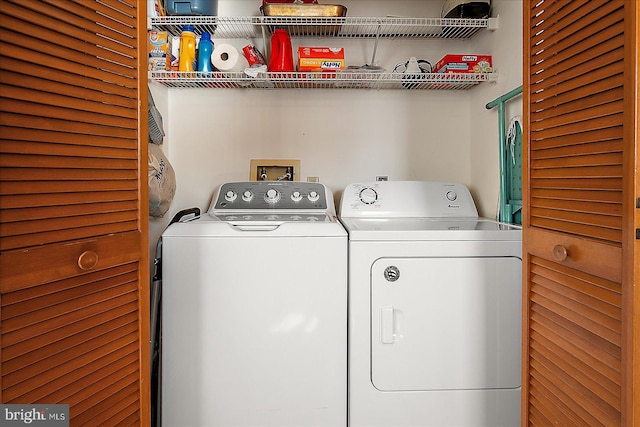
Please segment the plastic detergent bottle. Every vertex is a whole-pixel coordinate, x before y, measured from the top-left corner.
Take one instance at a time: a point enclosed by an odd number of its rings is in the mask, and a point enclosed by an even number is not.
[[[200,72],[212,72],[213,68],[211,60],[211,56],[213,49],[213,43],[211,40],[210,33],[206,32],[202,32],[201,36],[198,49],[198,53],[197,70]]]
[[[195,67],[196,58],[195,54],[196,50],[196,39],[193,25],[184,25],[183,28],[180,39],[180,47],[179,70],[181,72],[193,72]]]
[[[274,32],[271,39],[271,55],[268,70],[275,72],[290,72],[294,71],[291,40],[289,34],[285,29],[277,28]]]

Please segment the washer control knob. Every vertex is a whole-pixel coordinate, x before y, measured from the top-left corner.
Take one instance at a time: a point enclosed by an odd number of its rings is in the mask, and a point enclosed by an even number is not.
[[[230,190],[226,192],[224,197],[226,201],[230,202],[234,201],[237,197],[236,191]]]
[[[242,199],[247,202],[251,201],[253,198],[253,194],[251,191],[247,190],[243,192]]]
[[[272,188],[272,189],[267,190],[266,194],[265,195],[265,201],[268,203],[274,204],[278,202],[280,198],[280,193],[276,190]]]
[[[298,201],[302,200],[302,195],[299,190],[298,192],[297,190],[295,191],[293,191],[291,195],[291,200],[295,202],[300,202]]]
[[[457,193],[453,191],[448,191],[446,194],[447,199],[450,201],[455,201],[457,198]]]
[[[319,200],[319,193],[316,191],[310,191],[308,195],[308,200],[312,202]]]
[[[365,204],[369,205],[373,204],[377,201],[378,197],[376,190],[370,187],[366,187],[361,190],[359,194],[360,201],[361,201]]]

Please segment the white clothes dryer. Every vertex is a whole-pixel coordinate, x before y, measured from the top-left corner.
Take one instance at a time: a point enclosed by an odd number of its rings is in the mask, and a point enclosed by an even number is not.
[[[520,422],[521,350],[521,227],[479,218],[472,198],[466,186],[453,183],[404,181],[351,184],[345,189],[341,201],[340,218],[349,236],[349,427],[439,427],[518,426]]]
[[[162,380],[162,425],[168,427],[234,426],[253,427],[345,427],[347,422],[347,234],[336,218],[332,194],[324,185],[316,183],[259,181],[224,184],[218,191],[207,214],[195,220],[170,225],[163,235]]]

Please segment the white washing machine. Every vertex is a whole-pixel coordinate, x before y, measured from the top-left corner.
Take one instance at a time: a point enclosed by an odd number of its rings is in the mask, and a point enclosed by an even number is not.
[[[347,426],[347,234],[336,218],[332,193],[319,183],[261,182],[226,183],[220,187],[207,214],[193,221],[173,224],[163,233],[162,382],[162,425],[166,427],[234,426],[255,427]]]
[[[349,235],[349,427],[429,427],[520,426],[521,344],[521,228],[479,218],[472,198],[466,186],[454,183],[389,181],[348,185],[342,196],[340,218]]]

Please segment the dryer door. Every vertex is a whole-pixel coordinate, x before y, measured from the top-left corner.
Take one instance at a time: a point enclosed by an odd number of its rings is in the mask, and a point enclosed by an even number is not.
[[[425,258],[380,258],[373,263],[371,274],[371,338],[372,382],[378,390],[389,391],[512,388],[520,387],[521,321],[521,260],[516,257],[470,257],[448,258],[429,257]]]

